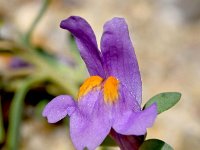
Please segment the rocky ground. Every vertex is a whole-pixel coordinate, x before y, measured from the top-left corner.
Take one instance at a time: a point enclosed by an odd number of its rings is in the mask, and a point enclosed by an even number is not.
[[[113,17],[117,16],[124,17],[128,23],[131,35],[139,63],[143,82],[143,101],[146,101],[157,93],[168,91],[178,91],[182,93],[181,101],[172,109],[162,114],[158,117],[154,127],[148,130],[148,138],[159,138],[165,141],[171,145],[177,150],[199,149],[200,143],[200,120],[199,116],[200,110],[200,89],[199,91],[200,76],[200,2],[197,0],[192,1],[182,0],[142,1],[130,0],[103,0],[99,1],[89,0],[66,0],[60,1],[52,0],[50,7],[34,34],[33,41],[35,44],[44,45],[50,49],[52,53],[67,55],[68,46],[64,38],[66,33],[59,28],[59,22],[63,19],[71,15],[76,15],[84,17],[92,26],[96,34],[99,42],[102,32],[102,27],[105,22]],[[68,133],[65,127],[61,126],[57,127],[47,125],[44,120],[31,119],[23,122],[22,129],[22,137],[21,150],[31,150],[56,149],[63,150],[72,145],[68,137]],[[3,0],[0,0],[0,13],[13,27],[18,29],[22,32],[26,31],[37,12],[40,5],[40,0],[35,1],[15,0],[11,3]]]

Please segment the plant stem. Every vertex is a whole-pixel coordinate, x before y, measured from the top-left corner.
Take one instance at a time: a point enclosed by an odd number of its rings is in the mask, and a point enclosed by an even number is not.
[[[1,104],[1,96],[0,98],[0,142],[1,144],[4,140],[5,136],[4,126],[3,121],[3,114]]]
[[[43,2],[41,8],[33,22],[30,27],[28,31],[25,35],[23,39],[25,42],[26,43],[29,45],[30,44],[30,40],[33,32],[40,20],[46,11],[49,5],[50,1],[51,0],[43,0]]]
[[[24,102],[25,97],[27,93],[31,86],[32,85],[38,82],[40,82],[44,80],[45,79],[42,75],[41,77],[35,76],[37,77],[30,77],[23,82],[25,83],[21,85],[17,90],[12,101],[10,108],[9,119],[9,123],[6,147],[9,150],[16,150],[18,149],[19,139],[20,138],[19,134],[21,121],[23,108]]]

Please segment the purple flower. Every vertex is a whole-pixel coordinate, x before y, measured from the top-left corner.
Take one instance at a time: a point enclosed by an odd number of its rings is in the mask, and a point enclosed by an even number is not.
[[[31,65],[27,62],[17,57],[13,57],[11,60],[10,64],[9,65],[10,68],[14,69],[18,69],[26,67],[30,67]]]
[[[73,98],[67,95],[62,95],[55,98],[49,103],[48,103],[43,112],[43,116],[48,118],[48,123],[54,123],[62,119],[68,114],[70,117],[70,135],[73,143],[77,150],[83,150],[86,146],[89,150],[93,150],[101,144],[112,128],[118,133],[124,135],[144,135],[147,128],[152,126],[157,115],[157,109],[156,104],[151,105],[150,107],[144,110],[141,110],[142,88],[141,78],[137,61],[131,41],[129,36],[128,27],[124,19],[122,18],[115,18],[105,23],[104,30],[101,41],[101,51],[99,51],[94,33],[91,27],[82,17],[73,16],[61,22],[60,27],[71,32],[75,38],[80,54],[84,60],[90,74],[90,76],[83,84],[80,88],[77,101],[74,101]]]

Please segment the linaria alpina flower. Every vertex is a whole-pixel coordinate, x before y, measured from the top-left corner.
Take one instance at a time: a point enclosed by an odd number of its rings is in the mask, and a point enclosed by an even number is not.
[[[58,96],[48,103],[43,112],[43,116],[47,118],[49,123],[54,123],[62,119],[68,115],[70,116],[70,135],[74,145],[77,150],[83,150],[86,146],[89,150],[93,150],[101,144],[112,128],[118,133],[125,135],[144,135],[147,128],[152,126],[157,115],[157,108],[156,103],[144,110],[141,110],[141,106],[142,84],[138,65],[134,50],[129,36],[128,27],[124,19],[122,18],[114,18],[104,24],[104,31],[101,40],[101,51],[99,51],[94,33],[91,27],[83,18],[76,16],[72,16],[61,22],[60,27],[67,30],[72,33],[75,38],[78,48],[90,74],[90,77],[81,85],[78,95],[78,100],[74,101],[72,97],[65,95]]]

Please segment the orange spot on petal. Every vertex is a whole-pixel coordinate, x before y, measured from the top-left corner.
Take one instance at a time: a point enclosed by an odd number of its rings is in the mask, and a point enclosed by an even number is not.
[[[119,82],[115,77],[111,76],[107,78],[104,84],[104,101],[108,103],[112,103],[116,101],[118,99],[119,95],[118,90]]]
[[[84,81],[84,82],[81,86],[79,90],[78,97],[78,99],[85,95],[90,91],[97,87],[102,83],[103,80],[104,79],[99,76],[92,76],[90,77]]]

